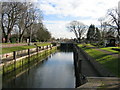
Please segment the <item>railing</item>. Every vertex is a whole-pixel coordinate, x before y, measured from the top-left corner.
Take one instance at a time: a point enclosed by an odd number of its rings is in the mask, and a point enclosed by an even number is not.
[[[1,58],[3,62],[9,60],[15,59],[13,57],[16,57],[16,58],[24,56],[28,54],[28,49],[25,50],[21,50],[21,51],[14,51],[10,53],[3,54],[1,55],[2,58]],[[30,54],[36,52],[38,50],[38,51],[43,50],[47,48],[49,48],[53,46],[52,44],[51,45],[47,45],[47,46],[40,46],[40,47],[36,47],[36,48],[29,49],[30,52],[29,52]],[[14,53],[16,53],[14,54]],[[15,56],[14,55],[15,55]]]
[[[53,45],[46,45],[48,46],[35,47],[37,48],[30,49],[19,51],[13,51],[12,54],[10,52],[11,57],[3,58],[2,60],[2,64],[1,62],[0,67],[2,67],[2,70],[1,68],[0,73],[2,73],[4,75],[10,72],[15,70],[20,67],[26,64],[31,62],[31,61],[30,57],[35,55],[39,53],[40,52],[45,52],[46,54],[46,50],[51,49],[52,49]],[[28,57],[28,59],[24,59],[27,58]]]

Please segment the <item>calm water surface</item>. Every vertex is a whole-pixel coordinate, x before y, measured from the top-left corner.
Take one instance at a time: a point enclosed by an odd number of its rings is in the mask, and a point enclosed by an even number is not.
[[[75,77],[74,72],[73,57],[73,53],[71,52],[56,52],[56,53],[51,55],[51,57],[50,57],[42,63],[41,64],[37,64],[34,68],[30,69],[29,72],[26,72],[20,76],[6,83],[4,83],[3,88],[74,88],[75,86]]]

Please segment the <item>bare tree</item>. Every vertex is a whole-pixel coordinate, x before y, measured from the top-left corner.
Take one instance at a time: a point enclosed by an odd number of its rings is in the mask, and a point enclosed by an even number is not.
[[[14,26],[19,18],[20,13],[21,13],[23,8],[21,7],[22,5],[22,3],[18,2],[3,2],[2,6],[1,17],[1,27],[3,32],[2,32],[5,39],[5,42],[9,42],[10,34],[11,36],[11,31],[12,31]]]
[[[107,14],[109,18],[109,22],[108,20],[107,25],[112,27],[113,28],[115,29],[113,30],[117,30],[119,40],[120,38],[120,21],[118,20],[120,17],[120,15],[118,9],[109,9],[107,13]]]
[[[23,38],[25,32],[26,32],[29,34],[29,38],[31,42],[32,35],[32,31],[33,33],[35,29],[33,28],[35,28],[34,25],[42,21],[42,15],[41,11],[37,9],[37,11],[35,7],[32,3],[26,3],[25,5],[26,9],[24,13],[22,13],[21,18],[21,20],[19,20],[19,25],[18,23],[20,33],[19,31],[19,42],[21,42]]]
[[[70,22],[67,26],[67,27],[70,31],[71,33],[72,31],[75,35],[78,41],[80,41],[80,40],[85,33],[86,31],[85,27],[87,27],[82,23],[77,21],[74,21]]]

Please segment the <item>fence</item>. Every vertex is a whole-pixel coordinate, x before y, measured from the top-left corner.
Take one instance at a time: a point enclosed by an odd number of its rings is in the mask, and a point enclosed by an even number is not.
[[[14,71],[20,67],[21,67],[26,64],[28,64],[35,59],[31,59],[30,58],[32,55],[32,58],[36,57],[36,53],[38,56],[38,53],[41,53],[40,56],[43,55],[47,54],[46,53],[46,51],[51,50],[53,46],[51,45],[47,45],[49,46],[36,47],[36,48],[19,51],[16,51],[12,52],[12,56],[10,52],[10,54],[12,58],[12,59],[9,60],[11,61],[5,61],[4,63],[4,60],[2,64],[0,64],[0,67],[2,67],[1,71],[2,70],[1,72],[0,70],[0,74],[1,73],[4,75],[12,71]]]

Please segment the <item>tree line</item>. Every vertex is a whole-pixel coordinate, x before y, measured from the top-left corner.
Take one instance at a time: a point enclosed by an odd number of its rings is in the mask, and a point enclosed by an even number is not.
[[[42,19],[43,19],[42,11],[36,7],[33,3],[27,2],[1,2],[0,4],[2,8],[1,7],[0,18],[1,28],[2,32],[2,36],[4,40],[5,44],[6,43],[10,42],[12,38],[16,39],[17,42],[22,42],[26,40],[27,39],[29,39],[31,41],[46,41],[51,38],[51,35],[47,28],[43,25]]]
[[[100,25],[96,27],[96,26],[92,24],[89,26],[86,25],[81,22],[77,21],[73,21],[69,23],[68,22],[67,29],[68,29],[75,34],[77,40],[79,43],[82,39],[86,39],[84,40],[91,42],[89,43],[95,42],[99,42],[103,41],[109,37],[110,36],[116,37],[118,40],[120,44],[120,16],[118,8],[113,8],[115,9],[109,9],[107,12],[105,17],[103,19],[103,17],[98,19],[98,20],[100,23]]]

